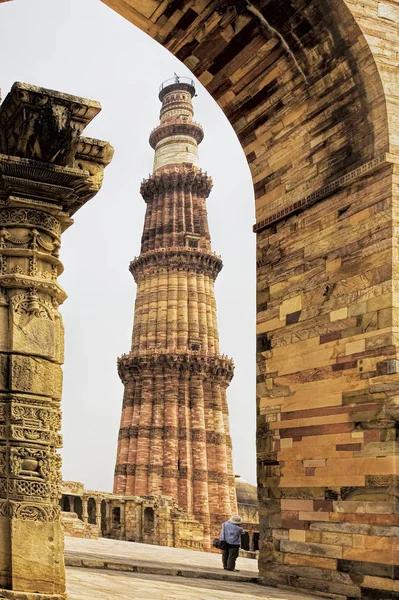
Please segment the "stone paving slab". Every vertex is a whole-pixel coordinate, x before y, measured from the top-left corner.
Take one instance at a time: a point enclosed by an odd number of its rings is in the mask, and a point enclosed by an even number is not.
[[[97,540],[74,538],[65,536],[65,557],[66,565],[72,567],[82,567],[100,569],[108,569],[165,575],[198,578],[232,580],[250,582],[256,582],[258,575],[257,560],[240,557],[236,563],[240,573],[227,572],[222,569],[221,553],[206,553],[193,550],[181,549],[101,538]]]
[[[209,553],[100,538],[96,540],[65,537],[67,573],[67,586],[70,600],[118,600],[215,600],[253,600],[259,598],[267,600],[317,600],[317,596],[278,589],[256,584],[258,573],[257,561],[245,558],[238,558],[237,565],[240,569],[239,573],[227,573],[222,569],[220,553]]]
[[[249,583],[195,579],[184,579],[177,577],[87,569],[68,567],[67,572],[67,588],[69,600],[131,600],[216,600],[255,600],[259,598],[266,600],[317,600],[316,596],[306,595]]]

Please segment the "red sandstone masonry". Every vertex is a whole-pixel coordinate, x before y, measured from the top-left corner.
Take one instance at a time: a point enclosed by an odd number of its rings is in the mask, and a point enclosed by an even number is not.
[[[119,373],[125,386],[115,474],[114,490],[120,494],[172,496],[183,510],[202,523],[204,530],[204,549],[209,550],[211,535],[216,535],[221,522],[237,511],[226,389],[233,375],[233,362],[219,353],[214,282],[222,266],[221,260],[211,250],[205,200],[211,189],[211,179],[199,169],[193,156],[182,161],[180,144],[189,143],[195,155],[198,140],[202,139],[202,129],[192,121],[191,85],[183,83],[181,87],[173,85],[162,97],[161,123],[150,136],[155,152],[155,167],[153,175],[141,185],[141,192],[147,204],[140,256],[131,263],[130,269],[138,284],[131,352],[119,360]],[[180,141],[182,134],[192,136],[192,142]],[[173,132],[166,149],[162,141]]]

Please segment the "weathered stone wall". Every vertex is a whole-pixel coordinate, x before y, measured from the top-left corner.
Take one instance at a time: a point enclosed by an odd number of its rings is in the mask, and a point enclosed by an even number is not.
[[[395,578],[397,521],[397,369],[396,213],[398,85],[394,74],[398,47],[398,10],[395,2],[324,0],[263,0],[235,2],[138,2],[134,0],[103,0],[178,56],[201,80],[225,112],[243,145],[253,175],[256,203],[258,250],[258,444],[261,532],[260,574],[263,581],[311,589],[340,597],[393,598],[397,592]]]
[[[60,501],[62,527],[65,534],[72,537],[97,539],[99,536],[141,543],[202,550],[204,545],[204,525],[191,517],[179,507],[173,497],[159,496],[134,496],[120,495],[85,489],[83,483],[70,481],[61,483],[62,497]]]
[[[91,539],[97,539],[101,535],[97,526],[92,524],[86,523],[79,519],[76,513],[70,512],[61,512],[61,522],[63,531],[65,535],[76,538]]]

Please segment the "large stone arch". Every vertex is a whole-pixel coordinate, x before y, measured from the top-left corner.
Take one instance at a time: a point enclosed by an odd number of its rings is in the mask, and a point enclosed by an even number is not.
[[[387,598],[394,597],[395,549],[391,536],[398,521],[395,511],[396,462],[394,441],[397,422],[396,291],[395,208],[398,146],[396,112],[399,88],[393,78],[399,12],[391,2],[280,0],[229,2],[140,2],[133,0],[102,0],[175,54],[198,77],[228,117],[244,149],[252,173],[256,200],[257,266],[258,429],[257,433],[258,477],[261,524],[260,573],[261,581],[311,589],[342,596],[372,598],[383,592]]]
[[[391,2],[280,0],[229,2],[140,2],[133,0],[102,0],[171,51],[198,77],[228,117],[244,149],[252,173],[256,198],[258,353],[258,478],[261,524],[260,575],[263,582],[307,588],[348,597],[374,598],[378,587],[393,598],[395,551],[391,536],[398,521],[395,511],[396,461],[394,443],[397,419],[396,300],[395,290],[396,252],[391,235],[395,228],[395,186],[398,156],[396,110],[399,89],[393,78],[399,13]],[[386,529],[375,528],[384,521]]]
[[[396,195],[398,143],[395,113],[399,92],[393,76],[399,14],[391,0],[360,3],[355,0],[255,0],[202,2],[191,0],[102,0],[175,54],[199,78],[228,117],[244,149],[252,172],[256,199],[258,348],[258,474],[261,525],[260,574],[262,582],[311,589],[341,597],[379,598],[395,597],[395,569],[394,526],[399,524],[395,500],[397,480],[396,434],[398,417],[397,310]]]

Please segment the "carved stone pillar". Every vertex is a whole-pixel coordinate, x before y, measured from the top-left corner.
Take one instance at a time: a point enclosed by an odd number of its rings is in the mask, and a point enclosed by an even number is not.
[[[254,532],[251,531],[249,534],[249,551],[254,552]]]
[[[111,500],[107,500],[109,501],[106,501],[106,513],[105,517],[106,523],[106,532],[107,536],[112,530],[112,507]]]
[[[82,498],[82,518],[83,522],[88,523],[88,498]]]
[[[96,524],[99,528],[101,531],[101,499],[98,498],[95,502],[96,506]]]
[[[120,539],[124,540],[125,538],[126,540],[126,502],[125,500],[121,500],[120,509]]]
[[[63,268],[58,256],[62,232],[72,224],[71,216],[98,191],[101,185],[103,169],[112,157],[112,150],[107,143],[80,137],[84,128],[101,109],[98,103],[40,88],[18,83],[12,89],[0,107],[0,540],[0,597],[5,598],[20,598],[22,593],[51,594],[51,598],[64,597],[65,587],[62,531],[60,524],[59,490],[61,460],[56,449],[62,446],[60,437],[63,346],[63,327],[58,307],[67,296],[56,281]]]
[[[137,503],[136,508],[136,520],[137,526],[135,540],[137,542],[142,542],[143,540],[143,508],[142,501]]]
[[[75,497],[73,496],[69,496],[70,510],[70,512],[75,512],[74,501],[75,503]]]

